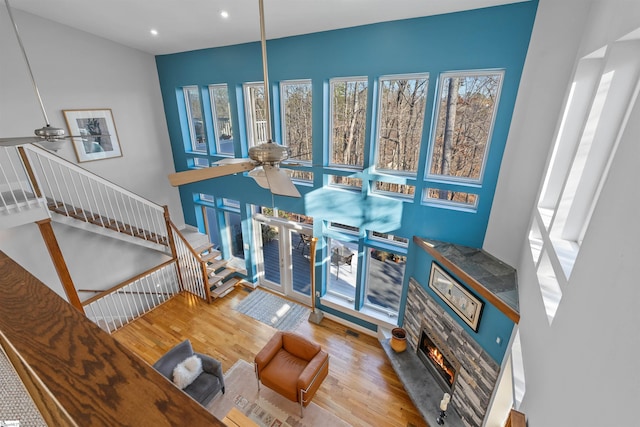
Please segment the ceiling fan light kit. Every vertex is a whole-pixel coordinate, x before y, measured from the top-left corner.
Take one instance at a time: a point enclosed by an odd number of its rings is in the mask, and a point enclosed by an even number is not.
[[[181,172],[169,175],[171,185],[176,186],[246,171],[250,171],[248,175],[255,180],[260,187],[270,190],[272,194],[293,197],[301,197],[287,170],[279,168],[280,163],[290,158],[288,148],[272,142],[271,137],[271,119],[265,32],[263,0],[259,0],[262,59],[264,86],[264,93],[266,109],[266,130],[268,141],[249,148],[249,158],[235,159],[225,159],[214,163],[211,167]]]

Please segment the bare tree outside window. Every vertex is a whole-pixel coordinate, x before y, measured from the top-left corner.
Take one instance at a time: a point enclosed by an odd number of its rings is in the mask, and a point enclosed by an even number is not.
[[[493,73],[469,73],[447,74],[442,77],[438,102],[438,114],[432,150],[429,174],[471,181],[480,181],[487,153],[503,76],[502,71]]]
[[[267,141],[271,136],[267,135],[266,116],[264,90],[264,84],[261,82],[257,83],[248,83],[244,85],[245,110],[248,141],[250,147]]]
[[[298,81],[282,82],[281,86],[283,139],[282,144],[290,148],[290,159],[303,162],[311,162],[312,158],[312,85],[310,80]]]
[[[330,158],[330,164],[356,168],[362,168],[364,164],[364,147],[368,84],[366,79],[359,78],[334,80],[331,81],[331,114],[332,124]]]
[[[407,76],[380,78],[377,158],[376,168],[380,170],[413,174],[417,172],[427,96],[428,80],[427,74],[413,77]]]
[[[230,155],[234,155],[234,151],[233,134],[228,93],[228,89],[226,84],[209,85],[209,90],[211,102],[212,116],[214,124],[216,137],[216,152],[219,154]]]
[[[198,152],[207,152],[207,140],[203,118],[202,107],[199,88],[198,86],[188,86],[183,88],[189,129],[190,133],[192,150]]]

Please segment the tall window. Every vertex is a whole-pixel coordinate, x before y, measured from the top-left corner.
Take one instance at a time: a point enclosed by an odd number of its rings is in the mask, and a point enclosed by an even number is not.
[[[415,76],[402,76],[384,77],[380,79],[379,98],[379,110],[377,142],[377,155],[376,168],[380,170],[413,174],[417,173],[427,95],[428,81],[428,75],[417,75]]]
[[[446,73],[441,76],[438,100],[436,126],[431,149],[428,176],[475,182],[481,181],[499,97],[504,72],[481,72],[471,71],[463,73]]]
[[[300,162],[311,162],[312,158],[312,85],[310,80],[302,80],[298,81],[292,81],[282,82],[280,87],[281,93],[283,145],[288,146],[291,152],[290,158]]]
[[[229,102],[228,89],[226,84],[209,85],[209,89],[211,104],[211,110],[215,131],[215,135],[216,153],[218,154],[234,156],[234,142],[231,118],[231,110]]]
[[[244,91],[245,109],[247,132],[247,136],[249,147],[251,147],[267,141],[270,137],[267,133],[267,113],[265,108],[269,108],[265,104],[264,85],[261,81],[256,83],[247,83],[243,85]]]
[[[374,309],[385,312],[390,316],[397,316],[399,309],[406,262],[406,256],[374,248],[367,248],[367,265],[365,295],[365,305]]]
[[[188,86],[183,88],[189,129],[191,141],[191,147],[193,151],[200,152],[207,152],[207,138],[203,118],[202,105],[199,88],[198,86]]]
[[[340,240],[333,238],[329,238],[328,242],[330,261],[328,264],[328,270],[327,291],[351,303],[355,302],[357,282],[358,260],[358,243],[349,241]]]
[[[331,125],[330,156],[329,165],[357,168],[361,169],[364,164],[364,150],[368,83],[366,78],[349,78],[347,79],[333,79],[330,84],[331,98],[330,104],[331,112]]]

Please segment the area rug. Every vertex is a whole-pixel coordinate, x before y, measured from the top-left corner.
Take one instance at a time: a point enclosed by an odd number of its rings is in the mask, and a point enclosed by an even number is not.
[[[256,289],[235,307],[235,310],[282,331],[292,331],[296,329],[301,321],[309,317],[310,309],[301,305],[277,296],[268,292]]]
[[[224,375],[226,392],[215,397],[213,401],[207,406],[207,410],[219,419],[223,419],[234,406],[261,427],[347,427],[351,426],[335,415],[312,402],[304,410],[304,417],[300,418],[300,408],[298,404],[283,397],[262,385],[259,392],[255,375],[253,365],[243,360],[238,360]]]

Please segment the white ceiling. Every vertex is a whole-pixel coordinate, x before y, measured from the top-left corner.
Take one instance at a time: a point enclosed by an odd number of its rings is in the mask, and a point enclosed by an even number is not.
[[[151,54],[163,54],[256,41],[260,39],[258,0],[9,0],[12,8],[22,10],[96,35]],[[473,9],[523,1],[528,0],[264,0],[266,37],[270,39],[381,22]],[[219,13],[225,9],[230,15],[228,19],[222,19]],[[155,37],[150,34],[152,28],[159,32]]]

